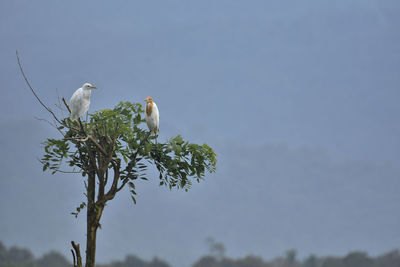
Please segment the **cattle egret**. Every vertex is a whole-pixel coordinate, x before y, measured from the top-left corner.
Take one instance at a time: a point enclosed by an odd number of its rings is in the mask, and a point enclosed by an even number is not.
[[[74,122],[76,120],[87,112],[89,108],[90,103],[91,89],[97,88],[89,83],[85,83],[83,86],[75,91],[70,100],[71,118]]]
[[[150,131],[153,136],[157,136],[159,129],[159,112],[156,104],[153,100],[152,97],[148,96],[144,101],[146,102],[146,122],[148,127]]]

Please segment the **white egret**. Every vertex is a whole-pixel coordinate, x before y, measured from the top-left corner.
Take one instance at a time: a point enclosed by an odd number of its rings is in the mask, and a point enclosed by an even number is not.
[[[153,136],[157,136],[158,135],[159,127],[159,112],[156,103],[154,102],[152,97],[148,96],[144,101],[146,102],[146,112],[145,110],[146,118],[146,122],[148,127],[150,131]]]
[[[89,83],[85,83],[83,86],[75,91],[70,100],[70,104],[71,114],[70,116],[73,121],[77,120],[77,119],[83,115],[88,111],[90,103],[91,89],[95,89],[96,87]]]

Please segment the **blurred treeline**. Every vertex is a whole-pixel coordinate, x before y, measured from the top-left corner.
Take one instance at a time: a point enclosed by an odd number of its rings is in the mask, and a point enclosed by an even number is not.
[[[376,257],[370,257],[367,253],[361,252],[352,252],[343,257],[335,257],[331,256],[325,257],[319,257],[312,255],[302,260],[297,259],[296,250],[288,250],[285,255],[269,261],[264,260],[260,257],[256,256],[248,256],[238,259],[232,259],[224,256],[225,249],[221,243],[214,243],[210,250],[210,254],[202,257],[191,266],[194,267],[400,267],[400,250],[395,250]],[[35,258],[32,252],[28,249],[15,247],[7,248],[0,242],[0,267],[72,267],[71,262],[63,255],[54,251],[47,253],[39,258]],[[155,258],[151,261],[145,261],[136,256],[129,255],[122,261],[115,261],[108,264],[97,264],[98,267],[173,267],[163,260]]]

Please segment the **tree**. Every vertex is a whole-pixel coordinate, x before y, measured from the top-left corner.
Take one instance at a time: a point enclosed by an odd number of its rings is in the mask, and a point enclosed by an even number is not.
[[[214,238],[213,237],[209,237],[205,239],[209,247],[210,254],[214,256],[217,260],[220,260],[224,258],[226,249],[224,244],[220,242],[216,242]]]
[[[374,263],[372,259],[368,257],[367,253],[363,252],[351,252],[342,260],[345,266],[348,267],[371,267],[375,264]]]
[[[68,262],[64,256],[58,252],[54,251],[52,251],[47,253],[37,260],[36,261],[36,265],[42,267],[68,267],[70,266],[70,262]]]
[[[7,259],[7,255],[8,253],[6,248],[0,240],[0,265],[1,267],[1,263],[5,262]]]
[[[344,266],[342,258],[337,257],[333,257],[332,256],[324,258],[322,262],[321,267],[344,267]]]
[[[286,252],[286,259],[289,264],[291,264],[291,265],[296,263],[296,259],[297,251],[295,249],[291,249],[287,251]]]
[[[307,258],[305,260],[303,264],[304,267],[317,267],[317,257],[313,254],[311,255]]]
[[[53,174],[59,172],[80,172],[85,178],[86,202],[81,203],[74,214],[76,217],[82,209],[86,208],[87,228],[86,251],[86,267],[95,267],[95,261],[97,228],[101,227],[100,220],[107,202],[112,200],[118,192],[128,185],[133,202],[136,203],[135,194],[136,196],[135,182],[139,179],[147,180],[147,170],[150,165],[154,165],[158,171],[160,184],[172,188],[188,190],[191,186],[193,181],[201,182],[206,172],[213,173],[216,169],[216,155],[211,147],[205,144],[201,145],[189,143],[180,136],[173,137],[164,143],[153,143],[149,133],[140,127],[144,122],[142,105],[138,103],[121,102],[113,109],[105,109],[91,114],[89,122],[72,121],[68,117],[60,117],[47,106],[43,102],[38,96],[25,75],[17,52],[17,59],[22,74],[27,84],[38,101],[52,115],[53,121],[46,120],[62,135],[59,139],[48,138],[44,143],[45,154],[41,160],[43,167],[43,171],[50,170]],[[74,266],[82,267],[82,260],[80,246],[72,241]],[[73,171],[66,171],[62,169],[67,165],[71,167]],[[70,111],[67,103],[63,97],[64,106]],[[59,107],[62,113],[61,101],[59,101]]]
[[[8,261],[11,263],[26,265],[34,260],[34,256],[30,250],[25,248],[20,248],[13,246],[8,251]]]
[[[198,261],[193,264],[193,267],[218,267],[219,265],[219,261],[213,256],[207,255],[209,256],[204,256],[198,260]]]
[[[394,250],[380,256],[376,258],[376,262],[375,266],[384,267],[395,267],[400,266],[400,251],[398,250]]]

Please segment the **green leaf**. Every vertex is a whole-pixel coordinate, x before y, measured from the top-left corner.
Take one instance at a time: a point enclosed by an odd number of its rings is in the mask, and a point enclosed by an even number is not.
[[[67,118],[63,120],[64,125],[58,125],[65,135],[60,138],[49,138],[43,143],[44,151],[43,156],[40,160],[44,171],[51,171],[54,175],[57,171],[70,168],[81,172],[85,181],[88,173],[92,172],[93,162],[91,158],[94,154],[96,166],[103,166],[112,177],[115,165],[108,161],[110,156],[113,163],[117,162],[120,167],[119,172],[121,181],[128,181],[133,200],[136,193],[134,181],[138,179],[147,180],[154,172],[149,170],[153,164],[161,186],[167,185],[170,189],[174,188],[188,190],[194,181],[204,180],[207,174],[216,172],[217,157],[213,149],[206,144],[201,145],[188,142],[180,134],[165,141],[158,140],[158,144],[150,134],[145,124],[144,107],[139,103],[121,102],[112,109],[105,109],[96,111],[90,115],[88,123],[82,121],[85,131],[76,130],[79,124]],[[109,177],[105,188],[109,189],[113,179]],[[100,144],[102,151],[110,154],[106,156],[97,149]],[[87,135],[93,138],[83,142]],[[77,214],[85,207],[80,205]],[[115,143],[111,142],[115,139]]]
[[[151,145],[152,147],[151,143],[147,142],[145,144],[145,154],[146,154],[150,153],[151,149]]]
[[[128,182],[128,185],[133,189],[135,189],[135,186],[133,182]]]

